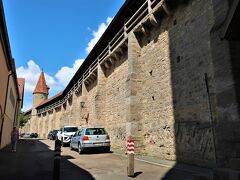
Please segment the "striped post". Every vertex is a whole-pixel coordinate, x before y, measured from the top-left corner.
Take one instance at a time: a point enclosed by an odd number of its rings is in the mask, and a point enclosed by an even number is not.
[[[127,173],[128,177],[134,177],[134,140],[130,139],[127,141],[127,148],[128,160]]]
[[[54,162],[53,175],[53,180],[59,180],[60,178],[60,167],[61,151],[61,141],[57,139],[55,142],[54,158]]]

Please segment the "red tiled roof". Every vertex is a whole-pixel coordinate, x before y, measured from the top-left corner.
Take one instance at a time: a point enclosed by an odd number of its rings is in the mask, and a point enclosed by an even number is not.
[[[24,89],[25,79],[23,78],[17,78],[18,86],[19,95],[20,97],[19,96],[20,100],[23,100],[24,93]]]
[[[49,102],[62,95],[63,93],[63,91],[60,92],[52,97],[48,99],[45,100],[39,104],[36,108],[38,108],[38,107],[43,105]]]
[[[21,99],[21,109],[23,107],[23,103],[24,91],[25,79],[23,78],[17,78],[18,87],[19,97],[20,101]]]
[[[32,108],[24,112],[24,115],[30,114],[32,112]]]
[[[33,93],[41,93],[48,94],[48,90],[49,88],[46,84],[45,77],[43,72],[41,72],[40,76],[34,91]]]

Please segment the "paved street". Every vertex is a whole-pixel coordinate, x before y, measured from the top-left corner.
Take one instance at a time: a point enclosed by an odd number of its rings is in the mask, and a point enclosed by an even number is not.
[[[12,153],[10,150],[10,146],[0,151],[0,170],[1,180],[26,180],[30,179],[39,180],[48,180],[52,179],[53,159],[54,152],[53,154],[54,141],[46,140],[27,139],[21,140],[18,144],[18,148],[17,153]],[[123,156],[116,155],[112,153],[90,152],[86,154],[80,155],[76,151],[72,151],[67,147],[62,147],[61,174],[61,180],[68,179],[68,180],[77,179],[97,179],[101,180],[102,179],[107,180],[114,179],[128,179],[126,176],[126,158]],[[137,176],[133,179],[145,179],[158,180],[169,170],[166,168],[138,161],[135,161],[135,171]]]
[[[33,139],[21,139],[18,144],[17,153],[10,152],[10,146],[9,146],[0,151],[0,170],[1,180],[52,180],[53,161],[54,151],[53,153],[54,141]],[[61,180],[68,180],[83,179],[89,180],[93,179],[102,180],[121,180],[130,179],[126,176],[127,162],[126,157],[112,153],[106,153],[95,151],[85,153],[87,154],[80,155],[75,151],[71,151],[69,147],[62,147],[61,172]],[[141,180],[180,180],[195,180],[194,170],[183,171],[178,169],[171,170],[169,168],[151,164],[137,160],[135,160],[135,171],[136,177],[132,179]]]

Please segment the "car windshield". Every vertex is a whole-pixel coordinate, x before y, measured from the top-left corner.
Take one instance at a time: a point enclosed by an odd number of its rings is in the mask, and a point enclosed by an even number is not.
[[[53,134],[57,134],[59,130],[53,130],[52,134],[53,132]]]
[[[86,128],[86,133],[84,134],[89,135],[105,135],[106,133],[105,129],[103,128],[88,128],[87,130]]]
[[[64,130],[64,132],[75,132],[79,129],[76,127],[65,127]]]

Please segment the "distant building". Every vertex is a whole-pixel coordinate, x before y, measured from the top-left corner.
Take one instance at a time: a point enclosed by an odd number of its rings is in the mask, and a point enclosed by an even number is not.
[[[19,106],[19,110],[21,110],[23,106],[24,91],[25,81],[25,79],[23,78],[17,78],[18,86],[19,95],[20,99]],[[18,127],[19,129],[20,121],[19,123],[19,118],[18,118],[14,125]]]
[[[21,133],[29,133],[30,131],[30,122],[29,120],[24,126],[25,127],[21,127],[20,131],[21,129]],[[29,119],[30,120],[31,118],[32,109],[28,109],[28,110],[24,112],[25,117]]]
[[[0,58],[0,113],[0,149],[10,143],[10,134],[13,126],[19,126],[18,117],[19,110],[22,106],[24,82],[24,80],[20,79],[18,84],[16,73],[15,64],[13,59],[11,53],[7,31],[6,26],[2,1],[0,1]],[[20,93],[22,95],[19,95],[19,91]]]

